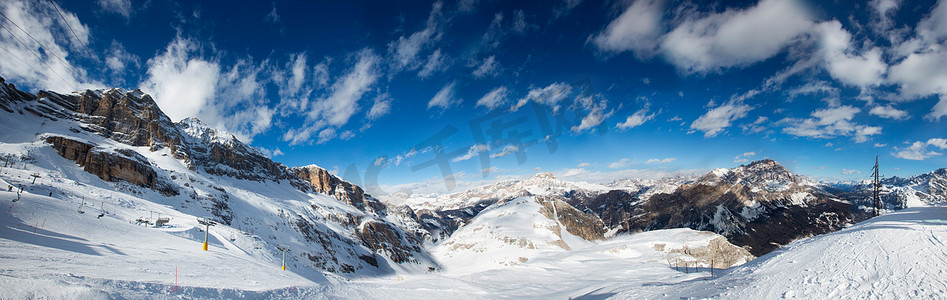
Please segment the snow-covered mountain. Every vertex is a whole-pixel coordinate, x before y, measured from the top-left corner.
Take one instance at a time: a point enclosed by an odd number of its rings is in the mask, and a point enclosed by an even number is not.
[[[820,184],[801,175],[793,174],[773,160],[761,160],[730,169],[715,169],[691,183],[684,184],[672,193],[655,195],[635,207],[629,226],[630,230],[648,230],[683,227],[716,232],[722,234],[735,244],[748,247],[755,255],[765,254],[795,239],[834,231],[865,218],[863,212],[849,203],[840,200],[825,191]]]
[[[269,159],[253,147],[247,146],[230,134],[213,128],[193,118],[174,123],[162,112],[151,97],[137,90],[130,92],[121,89],[91,90],[66,94],[42,91],[34,95],[19,91],[0,80],[0,132],[5,133],[0,148],[5,164],[13,165],[3,169],[6,182],[35,194],[40,191],[79,207],[92,203],[113,209],[102,209],[104,219],[137,220],[154,225],[158,215],[170,218],[164,228],[195,239],[202,234],[196,218],[206,218],[219,223],[210,230],[227,250],[242,252],[264,262],[280,255],[279,247],[288,249],[287,262],[316,274],[321,272],[367,274],[387,274],[403,268],[423,270],[436,267],[414,233],[402,231],[397,217],[389,216],[386,207],[359,188],[317,167],[290,168]]]
[[[579,197],[589,197],[608,189],[601,185],[582,183],[573,183],[557,179],[550,173],[540,173],[532,177],[524,180],[508,180],[488,185],[480,186],[456,193],[432,197],[419,196],[407,197],[403,199],[405,214],[417,222],[423,231],[427,232],[426,237],[433,242],[438,242],[450,236],[457,229],[467,223],[485,209],[495,204],[522,197],[540,196],[570,198]]]
[[[542,203],[541,199],[556,199],[583,218],[587,222],[572,222],[575,226],[563,226],[568,229],[602,232],[601,238],[608,238],[618,233],[646,231],[684,227],[715,232],[728,238],[730,242],[748,249],[755,255],[763,255],[794,240],[835,231],[867,218],[870,194],[864,193],[864,188],[851,187],[844,190],[793,173],[773,160],[761,160],[729,169],[717,169],[698,177],[680,176],[656,180],[625,179],[602,185],[568,182],[556,179],[551,174],[543,173],[525,180],[510,180],[437,197],[423,196],[408,199],[409,213],[432,244],[457,243],[471,244],[454,235],[471,235],[467,226],[491,218],[479,216],[517,198],[520,203]],[[934,203],[947,196],[944,190],[944,171],[938,171],[905,179],[893,178],[886,180],[885,196],[888,203]],[[549,243],[547,239],[537,238],[533,243]],[[542,222],[553,218],[534,217]],[[583,240],[596,240],[586,235]]]
[[[0,185],[17,187],[0,197],[9,207],[0,224],[0,298],[357,298],[361,299],[422,298],[696,298],[859,297],[868,285],[880,288],[872,295],[931,298],[947,293],[942,275],[945,222],[942,206],[927,207],[947,200],[945,169],[908,178],[886,178],[883,194],[889,209],[910,208],[848,227],[867,216],[865,183],[829,186],[792,173],[773,161],[764,160],[695,177],[679,177],[651,180],[626,179],[603,185],[563,181],[545,172],[523,180],[504,181],[449,195],[403,195],[404,206],[390,206],[316,165],[290,168],[270,160],[232,135],[192,119],[172,123],[147,94],[116,89],[59,94],[54,92],[24,93],[0,79]],[[198,218],[216,221],[208,234],[209,251],[200,249],[206,233]],[[288,272],[279,272],[284,248]],[[895,278],[904,278],[917,284],[905,285]],[[838,232],[808,238],[845,227]]]

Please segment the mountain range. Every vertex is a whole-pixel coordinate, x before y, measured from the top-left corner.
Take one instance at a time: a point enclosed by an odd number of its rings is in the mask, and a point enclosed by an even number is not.
[[[261,261],[273,261],[286,249],[288,263],[311,274],[381,275],[410,271],[474,272],[511,266],[588,247],[623,236],[677,228],[713,232],[699,238],[704,245],[687,251],[668,246],[653,247],[664,254],[683,253],[698,265],[724,267],[738,265],[771,252],[793,241],[840,230],[870,217],[870,182],[824,183],[793,173],[774,160],[761,160],[727,169],[716,169],[701,176],[680,176],[655,180],[622,179],[605,185],[560,180],[546,172],[521,180],[507,180],[446,195],[386,195],[380,199],[318,166],[289,167],[274,161],[228,133],[191,118],[172,123],[147,93],[119,89],[89,90],[65,94],[47,91],[30,94],[0,80],[0,115],[6,135],[0,146],[4,162],[22,175],[6,180],[34,194],[45,194],[80,207],[101,202],[103,217],[155,225],[155,213],[171,217],[165,228],[182,237],[199,241],[202,230],[197,217],[219,223],[211,231],[218,246],[241,252]],[[947,201],[947,169],[941,169],[908,178],[885,178],[882,200],[887,211]],[[40,184],[31,184],[24,174],[36,174]]]

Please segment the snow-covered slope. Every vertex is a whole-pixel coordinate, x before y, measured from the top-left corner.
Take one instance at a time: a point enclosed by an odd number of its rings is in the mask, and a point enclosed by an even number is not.
[[[714,281],[697,283],[681,289],[679,296],[754,299],[794,298],[799,299],[940,299],[947,293],[947,219],[947,206],[911,208],[878,217],[836,232],[795,242],[745,265]],[[626,294],[618,292],[617,297],[621,298]]]
[[[259,261],[271,261],[281,247],[289,249],[286,261],[316,277],[323,272],[365,275],[392,274],[403,269],[425,270],[436,266],[423,249],[417,237],[397,227],[398,218],[387,214],[386,209],[370,196],[359,193],[356,198],[344,193],[327,194],[313,186],[321,181],[300,178],[288,168],[272,161],[230,135],[213,129],[193,118],[172,124],[147,94],[116,89],[64,94],[40,92],[38,97],[22,93],[5,84],[0,84],[6,98],[0,97],[7,111],[0,111],[0,155],[5,163],[0,178],[29,192],[47,195],[76,207],[91,204],[115,208],[126,208],[121,215],[103,215],[124,220],[140,220],[154,225],[159,216],[170,217],[170,225],[190,230],[200,217],[218,222],[211,230],[224,234],[230,246]],[[324,177],[339,186],[349,184],[334,177]],[[183,235],[200,235],[192,232]]]

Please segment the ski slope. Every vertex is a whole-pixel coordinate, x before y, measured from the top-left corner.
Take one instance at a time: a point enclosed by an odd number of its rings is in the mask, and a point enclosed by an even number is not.
[[[571,251],[545,252],[524,262],[503,268],[485,268],[468,272],[431,273],[403,270],[393,275],[344,278],[329,274],[313,274],[294,268],[281,272],[279,258],[265,259],[249,255],[212,229],[210,251],[201,251],[202,233],[194,224],[178,223],[167,229],[133,224],[122,207],[107,208],[110,213],[98,219],[98,207],[86,207],[78,214],[76,203],[36,192],[24,192],[17,203],[15,192],[0,192],[5,209],[0,222],[0,299],[46,298],[93,299],[121,298],[154,299],[177,298],[257,298],[442,299],[446,297],[465,299],[489,299],[504,298],[561,299],[586,296],[593,298],[691,298],[760,299],[789,298],[941,298],[947,293],[947,207],[937,206],[911,208],[885,215],[830,234],[804,239],[738,267],[717,271],[713,278],[706,268],[690,273],[669,266],[669,257],[688,259],[670,249],[705,245],[711,234],[684,229],[661,230],[621,236],[605,241],[576,245]],[[656,250],[655,244],[664,244],[664,251]]]

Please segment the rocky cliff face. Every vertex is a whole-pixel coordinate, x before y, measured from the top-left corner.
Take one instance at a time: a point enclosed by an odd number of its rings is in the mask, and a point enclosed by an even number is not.
[[[379,201],[368,194],[360,187],[343,180],[320,167],[312,165],[304,167],[295,167],[291,169],[292,173],[298,178],[307,183],[317,192],[330,195],[342,202],[356,207],[382,216],[387,215],[387,207]]]
[[[156,173],[150,166],[145,158],[135,152],[127,151],[110,151],[98,148],[93,145],[58,136],[46,137],[46,141],[64,158],[75,161],[86,171],[106,181],[123,180],[133,184],[154,189],[157,181]]]
[[[571,234],[582,238],[588,241],[604,240],[604,236],[606,228],[601,219],[593,214],[588,214],[581,211],[568,204],[564,198],[557,196],[536,196],[536,201],[544,207],[539,212],[548,218],[556,221],[560,224]]]

